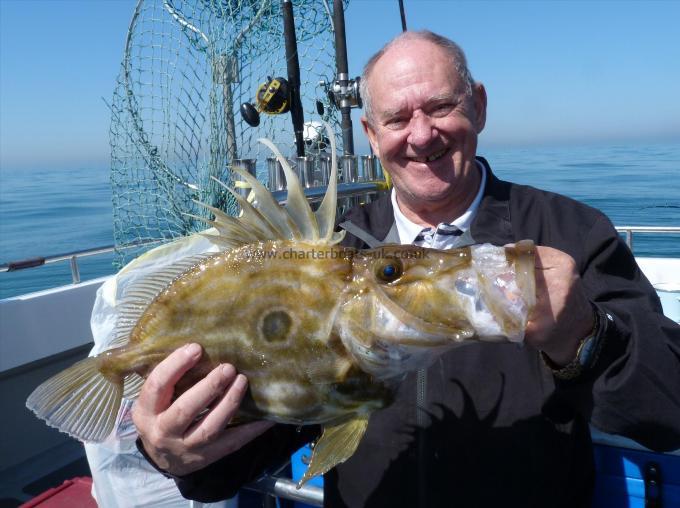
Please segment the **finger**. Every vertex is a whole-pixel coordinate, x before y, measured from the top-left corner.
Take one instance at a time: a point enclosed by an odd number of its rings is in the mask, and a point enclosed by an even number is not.
[[[167,409],[171,402],[174,392],[174,387],[182,376],[197,363],[203,353],[199,344],[189,344],[174,351],[153,369],[142,386],[139,397],[136,403],[137,411],[158,414]]]
[[[275,423],[270,421],[257,421],[250,423],[241,425],[223,430],[221,435],[215,440],[209,443],[205,450],[205,454],[209,456],[208,461],[213,461],[236,451],[275,425]]]
[[[231,364],[223,364],[215,368],[206,376],[176,399],[172,404],[159,418],[159,425],[164,431],[181,434],[193,423],[200,413],[206,409],[213,401],[223,395],[236,376],[236,369]]]
[[[238,411],[241,402],[247,390],[247,378],[240,373],[233,381],[226,392],[222,394],[220,399],[209,412],[185,437],[185,442],[194,446],[207,443],[215,439],[224,429],[228,423]]]
[[[554,252],[552,252],[556,250],[549,247],[541,246],[536,246],[534,259],[535,261],[535,268],[543,270],[552,268],[554,264]]]
[[[576,271],[576,264],[574,258],[565,252],[554,248],[543,246],[537,246],[535,252],[535,267],[538,269],[548,270],[555,269],[566,271]]]

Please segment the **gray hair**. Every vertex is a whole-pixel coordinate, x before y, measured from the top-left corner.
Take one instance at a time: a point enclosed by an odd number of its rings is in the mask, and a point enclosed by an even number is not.
[[[374,67],[378,61],[388,50],[397,45],[406,41],[415,40],[427,41],[437,46],[446,52],[461,81],[466,85],[466,95],[471,96],[473,87],[475,82],[467,66],[467,60],[463,51],[460,46],[451,40],[445,37],[427,30],[413,31],[402,32],[391,40],[369,59],[364,67],[360,82],[360,94],[367,119],[371,122],[373,113],[369,88],[369,81]]]

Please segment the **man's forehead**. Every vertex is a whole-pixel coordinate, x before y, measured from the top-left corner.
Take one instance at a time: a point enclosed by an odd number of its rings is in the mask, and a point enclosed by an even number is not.
[[[376,63],[376,67],[382,63],[385,65],[394,65],[394,62],[404,59],[411,59],[419,62],[435,56],[442,57],[453,64],[451,57],[445,49],[430,41],[422,39],[405,39],[397,42],[388,48]]]
[[[427,52],[435,50],[441,50],[443,49],[432,41],[420,38],[406,38],[394,42],[391,46],[387,48],[383,56],[383,57],[394,52],[412,51],[418,53],[423,52]]]
[[[389,48],[375,64],[368,78],[372,89],[375,84],[392,87],[400,86],[411,80],[418,82],[425,76],[432,76],[446,82],[451,82],[454,89],[459,88],[460,77],[456,68],[452,55],[443,49],[427,41],[414,40],[416,41],[405,41],[396,46]]]

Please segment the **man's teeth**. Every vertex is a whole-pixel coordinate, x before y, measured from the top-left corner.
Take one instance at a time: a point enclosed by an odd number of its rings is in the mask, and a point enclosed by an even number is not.
[[[446,151],[445,149],[431,155],[427,157],[412,157],[412,160],[423,163],[426,162],[430,162],[440,158],[442,156],[443,156]]]

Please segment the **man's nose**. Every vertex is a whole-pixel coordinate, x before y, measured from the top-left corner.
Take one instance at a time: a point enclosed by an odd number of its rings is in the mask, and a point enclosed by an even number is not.
[[[430,117],[422,112],[416,112],[412,117],[409,126],[410,130],[407,142],[416,147],[425,147],[436,137],[437,131]]]

